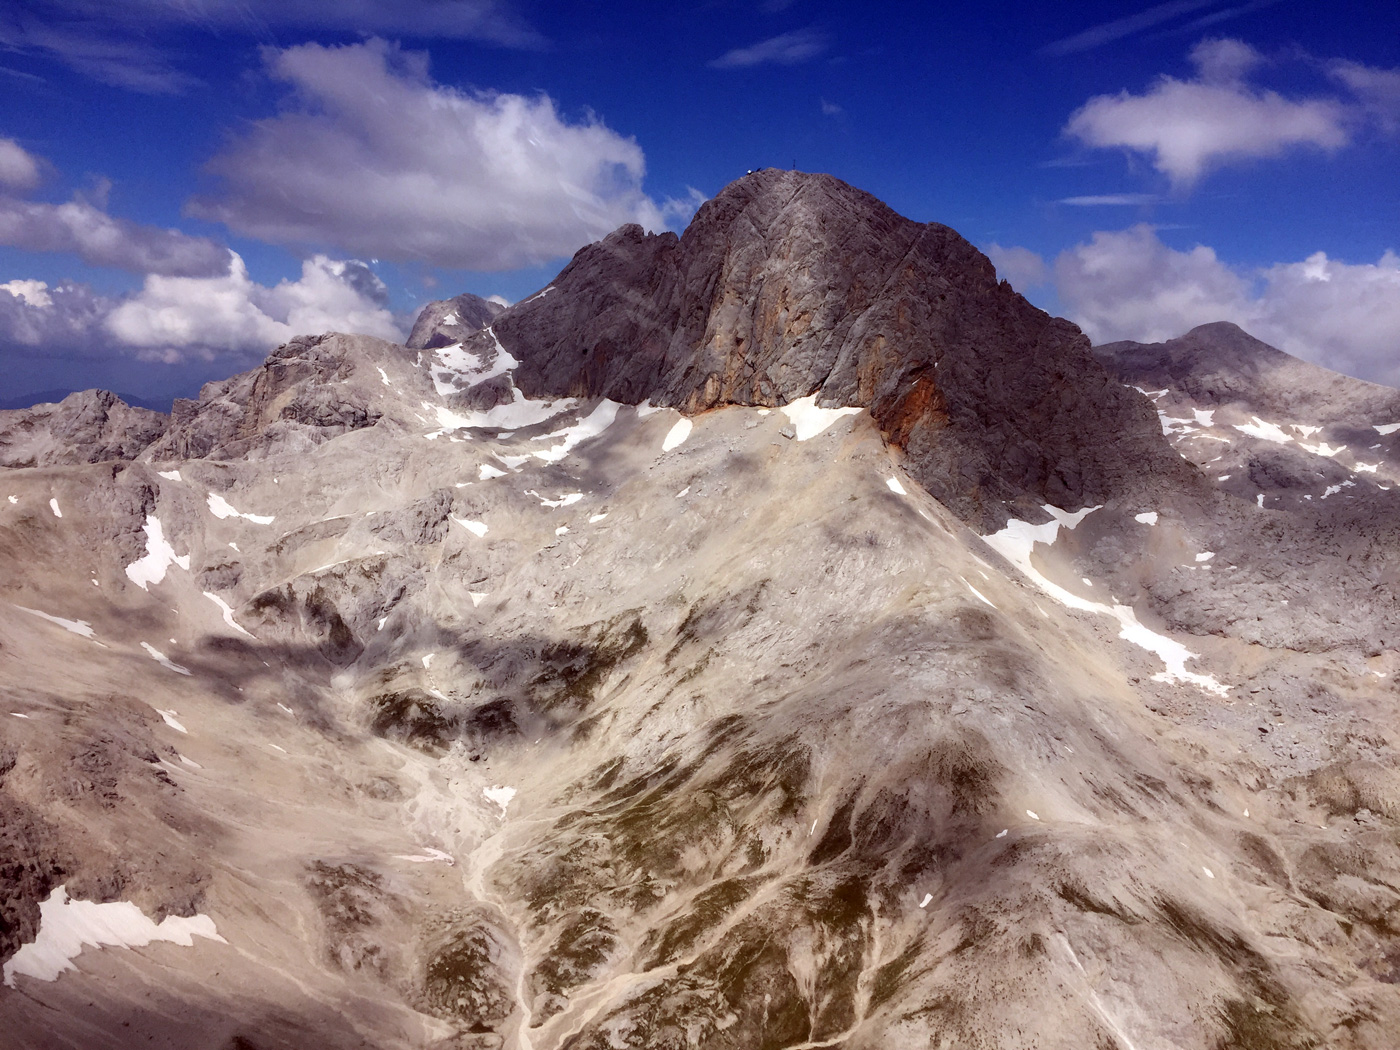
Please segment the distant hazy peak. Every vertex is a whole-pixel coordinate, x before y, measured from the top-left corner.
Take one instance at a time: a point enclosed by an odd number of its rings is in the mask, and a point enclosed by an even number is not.
[[[469,293],[463,293],[452,298],[428,303],[419,313],[405,345],[410,349],[425,349],[448,345],[489,324],[504,308],[501,304]]]
[[[1177,339],[1148,344],[1124,340],[1094,347],[1094,354],[1126,383],[1150,389],[1170,387],[1204,406],[1240,404],[1255,412],[1271,413],[1316,424],[1335,422],[1390,422],[1400,417],[1400,390],[1340,374],[1295,357],[1256,338],[1231,322],[1217,322],[1198,326]]]

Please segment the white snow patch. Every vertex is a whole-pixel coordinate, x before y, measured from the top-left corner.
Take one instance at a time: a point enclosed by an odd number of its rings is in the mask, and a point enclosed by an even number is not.
[[[388,618],[387,616],[378,619],[377,624],[377,630],[381,632]]]
[[[295,717],[295,713],[293,709],[278,701],[277,706],[289,716]]]
[[[65,886],[60,885],[40,905],[40,927],[35,940],[22,946],[3,967],[4,985],[14,988],[16,976],[26,976],[48,982],[55,981],[64,971],[75,968],[72,962],[86,947],[143,947],[157,941],[169,942],[190,948],[194,935],[227,944],[210,917],[203,914],[187,917],[169,915],[156,925],[134,903],[123,901],[102,904],[69,899]]]
[[[567,456],[572,449],[584,441],[602,434],[614,421],[621,404],[604,398],[588,416],[569,427],[559,431],[533,439],[538,441],[562,437],[562,441],[546,450],[533,453],[535,457],[549,463],[559,462]]]
[[[686,487],[676,494],[675,498],[682,498],[689,494],[690,490],[690,486],[686,486]]]
[[[862,410],[856,407],[821,408],[816,405],[817,395],[815,393],[806,397],[797,399],[782,407],[781,411],[786,415],[796,431],[796,440],[803,441],[819,435],[843,416],[858,414]]]
[[[157,471],[158,476],[165,479],[175,481],[183,481],[179,469],[171,471]]]
[[[1308,452],[1317,455],[1329,458],[1333,458],[1342,452],[1347,450],[1346,445],[1333,447],[1324,442],[1314,445],[1300,444],[1303,449]]]
[[[1262,509],[1264,506],[1265,495],[1261,493],[1257,495],[1257,506]],[[1339,489],[1335,490],[1328,490],[1331,491],[1339,491]]]
[[[591,524],[599,522],[603,520],[608,516],[607,512],[600,513],[589,516],[588,522]]]
[[[381,377],[382,382],[386,387],[391,385],[389,378],[384,369],[380,366],[375,366]]]
[[[34,609],[21,606],[15,607],[62,627],[71,633],[77,634],[85,638],[93,639],[95,633],[90,623],[82,620],[71,620],[58,617]]]
[[[450,866],[455,865],[455,860],[449,853],[430,847],[422,847],[423,855],[395,855],[395,859],[398,859],[414,863],[431,863],[435,862],[444,863]]]
[[[663,441],[662,451],[667,452],[676,448],[686,441],[692,430],[692,423],[690,419],[682,417],[672,427]]]
[[[652,405],[648,399],[635,406],[635,413],[638,418],[645,418],[658,412],[663,411],[663,406],[658,406]]]
[[[1322,430],[1322,427],[1318,426],[1295,424],[1291,424],[1292,429],[1299,432],[1304,439],[1308,438]]]
[[[1355,472],[1360,472],[1377,473],[1379,468],[1380,464],[1370,464],[1357,462],[1354,468]]]
[[[890,491],[898,495],[907,495],[907,492],[896,477],[892,476],[886,480],[886,484]]]
[[[203,594],[220,609],[224,621],[228,626],[242,634],[252,637],[250,633],[235,621],[232,609],[223,598],[211,592],[203,592]]]
[[[502,816],[504,819],[509,804],[516,794],[516,789],[508,786],[494,786],[483,789],[483,795],[490,801],[500,806]]]
[[[14,495],[7,496],[9,504],[16,504],[19,502],[18,497]]]
[[[998,833],[994,837],[998,839],[1005,837],[1008,833],[1008,829],[1003,829]]]
[[[489,592],[468,592],[468,595],[472,601],[474,608],[479,606],[482,600],[488,597]]]
[[[522,301],[516,305],[521,305],[544,297],[555,289],[553,285],[549,285],[538,292]]]
[[[1013,518],[997,533],[983,537],[984,541],[1014,565],[1033,582],[1062,605],[1078,610],[1112,616],[1120,622],[1120,638],[1156,654],[1164,662],[1165,670],[1152,677],[1156,681],[1185,681],[1219,695],[1228,695],[1228,689],[1212,676],[1185,670],[1186,661],[1198,657],[1179,642],[1150,630],[1140,623],[1131,607],[1117,604],[1109,605],[1088,600],[1065,590],[1042,575],[1031,562],[1031,555],[1036,543],[1053,544],[1061,526],[1073,528],[1099,507],[1087,508],[1071,514],[1047,504],[1044,508],[1053,518],[1039,526]]]
[[[1169,417],[1159,409],[1158,413],[1163,435],[1168,436],[1176,434],[1185,434],[1193,432],[1192,419],[1188,418],[1179,418]]]
[[[1148,525],[1157,525],[1159,514],[1153,510],[1135,515],[1135,520],[1140,523]]]
[[[63,516],[57,500],[56,498],[50,498],[49,505],[54,515],[54,516],[61,519]]]
[[[555,536],[563,536],[569,532],[569,527],[566,525],[561,525],[555,529]]]
[[[1212,559],[1216,553],[1207,551],[1195,554],[1195,561],[1198,563],[1206,562]]]
[[[488,526],[483,522],[453,517],[452,520],[477,537],[482,537],[488,532]]]
[[[1383,436],[1392,434],[1400,430],[1400,422],[1390,424],[1376,425],[1372,428]]]
[[[430,653],[422,656],[422,666],[427,670],[430,666],[432,661],[437,654],[435,653]]]
[[[169,542],[164,537],[162,524],[156,516],[147,514],[143,530],[146,535],[146,555],[125,567],[125,573],[131,581],[144,590],[149,590],[149,584],[159,583],[164,579],[167,569],[173,564],[187,571],[190,566],[190,555],[177,556]]]
[[[495,454],[497,459],[509,469],[514,471],[533,457],[529,455],[507,456],[498,454]]]
[[[1027,809],[1025,812],[1028,817],[1034,820],[1039,821],[1041,818],[1034,811]]]
[[[919,909],[924,909],[932,900],[934,896],[930,893],[926,893],[919,905]]]
[[[18,712],[11,712],[12,717],[24,719],[28,719],[31,717],[27,714]]]
[[[180,753],[179,758],[181,763],[191,768],[198,769],[204,768],[198,763]]]
[[[269,746],[283,754],[288,754],[286,749],[274,743],[270,743]]]
[[[506,476],[507,472],[488,464],[481,464],[479,467],[479,480],[489,480],[493,478]]]
[[[1169,392],[1167,389],[1156,391],[1149,391],[1137,386],[1131,387],[1150,399],[1155,400],[1165,395]]]
[[[513,401],[486,409],[460,413],[424,402],[423,407],[434,412],[442,429],[429,437],[448,431],[471,428],[488,428],[500,430],[514,430],[538,424],[575,406],[573,398],[556,401],[539,401],[527,399],[519,388],[512,386]]]
[[[233,549],[237,552],[242,553],[235,542],[229,542],[228,545],[231,549]]]
[[[1220,475],[1218,478],[1219,481],[1224,481],[1229,480],[1232,475],[1226,474],[1224,475]]]
[[[153,659],[168,669],[180,674],[188,676],[192,674],[188,669],[171,661],[161,652],[153,647],[148,643],[142,641],[141,645]],[[167,722],[171,721],[167,717]]]
[[[969,591],[976,597],[984,603],[995,609],[998,608],[994,603],[964,579],[963,582]]]
[[[1233,425],[1233,428],[1245,434],[1276,443],[1287,443],[1294,440],[1277,425],[1254,416],[1251,423]]]
[[[562,495],[556,500],[548,500],[535,490],[526,490],[525,494],[534,496],[539,499],[542,505],[551,508],[560,508],[570,506],[584,499],[584,493],[573,493]]]
[[[257,524],[270,524],[275,520],[275,516],[266,516],[240,512],[232,506],[221,496],[211,492],[207,498],[208,509],[217,517],[223,519],[238,517]]]
[[[182,733],[187,734],[187,730],[174,716],[178,713],[175,709],[167,710],[156,709],[166,724],[177,731]]]
[[[1205,410],[1193,407],[1192,412],[1197,424],[1208,427],[1213,425],[1213,416],[1215,409]]]

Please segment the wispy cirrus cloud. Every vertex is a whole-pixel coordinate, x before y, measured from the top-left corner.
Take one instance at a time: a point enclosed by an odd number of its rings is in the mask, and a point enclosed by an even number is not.
[[[1059,199],[1056,203],[1078,207],[1100,207],[1144,206],[1160,202],[1161,198],[1157,194],[1143,193],[1108,194],[1075,196]]]
[[[1193,15],[1198,16],[1184,24],[1173,27],[1174,31],[1191,32],[1270,6],[1280,0],[1253,0],[1249,3],[1232,5],[1219,10],[1224,0],[1168,0],[1139,12],[1097,24],[1072,35],[1052,42],[1041,49],[1041,54],[1050,57],[1060,57],[1095,49]]]
[[[379,34],[432,39],[475,40],[506,47],[536,49],[548,42],[519,12],[513,0],[397,0],[392,4],[367,0],[201,0],[197,3],[163,0],[17,0],[0,20],[0,48],[52,58],[75,72],[105,84],[147,94],[176,94],[199,84],[198,77],[182,68],[183,46],[191,35],[212,33],[241,36],[267,43],[279,32]]]
[[[712,69],[737,69],[768,65],[797,65],[816,59],[827,51],[830,41],[827,34],[815,28],[808,28],[784,33],[758,42],[749,46],[733,49],[708,63]]]

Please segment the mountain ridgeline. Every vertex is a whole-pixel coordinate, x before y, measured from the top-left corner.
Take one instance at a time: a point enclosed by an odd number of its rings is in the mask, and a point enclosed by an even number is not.
[[[95,390],[0,416],[0,1043],[39,1050],[818,1050],[1394,1050],[1400,1003],[1400,394],[1309,366],[1222,323],[1162,344],[1090,345],[1074,325],[1033,308],[954,230],[913,222],[829,176],[762,170],[708,200],[680,237],[628,226],[581,250],[546,289],[510,307],[465,294],[424,307],[405,345],[339,332],[301,335],[163,416]]]

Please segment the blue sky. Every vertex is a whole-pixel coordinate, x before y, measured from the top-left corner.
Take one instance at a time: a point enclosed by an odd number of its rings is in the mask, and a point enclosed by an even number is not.
[[[949,224],[990,254],[1003,274],[1036,303],[1077,321],[1094,338],[1165,338],[1209,320],[1231,319],[1278,346],[1346,372],[1396,384],[1400,374],[1400,4],[1282,0],[1171,0],[1165,3],[836,4],[805,0],[737,0],[681,4],[608,2],[220,0],[19,0],[0,16],[0,397],[98,384],[143,397],[192,395],[203,381],[246,369],[294,331],[345,328],[394,337],[423,302],[466,290],[517,299],[546,283],[572,251],[626,220],[681,229],[696,204],[748,169],[768,165],[830,172],[882,198],[908,217]]]

